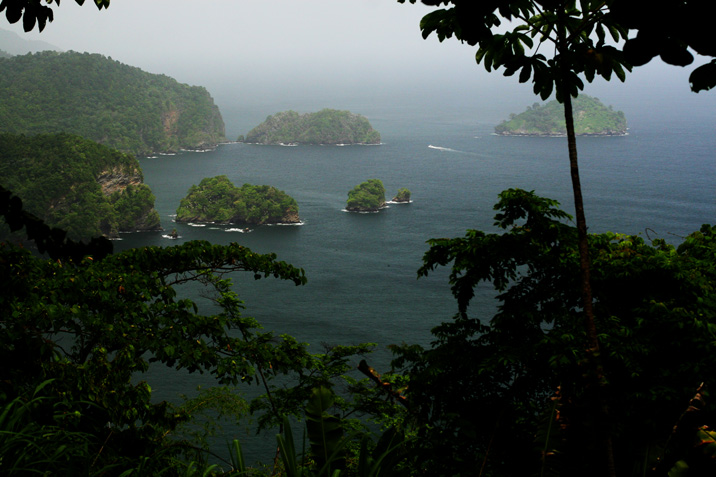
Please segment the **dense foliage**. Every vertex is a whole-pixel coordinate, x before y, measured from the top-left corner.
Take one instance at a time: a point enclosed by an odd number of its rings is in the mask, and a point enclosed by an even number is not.
[[[249,143],[270,144],[380,144],[380,134],[374,130],[365,117],[345,111],[324,109],[315,113],[300,114],[294,111],[281,112],[268,117],[264,122],[250,131],[244,140]]]
[[[295,200],[284,192],[270,186],[245,184],[241,187],[235,187],[226,175],[209,178],[202,179],[198,186],[194,185],[190,188],[186,197],[181,200],[177,213],[176,221],[181,222],[204,222],[250,224],[254,225],[274,223],[299,223],[298,206]]]
[[[148,186],[144,184],[138,161],[133,157],[77,136],[66,134],[28,136],[7,134],[0,134],[0,174],[2,185],[17,194],[23,201],[25,209],[46,221],[49,225],[63,228],[73,239],[86,239],[102,234],[114,237],[119,231],[152,230],[160,228],[159,214],[154,210],[154,197]]]
[[[433,330],[435,340],[428,350],[417,346],[396,347],[399,357],[395,364],[406,366],[410,379],[407,395],[421,435],[414,443],[420,468],[430,469],[429,475],[472,475],[481,467],[486,475],[603,475],[607,472],[599,448],[600,428],[608,427],[614,443],[617,475],[641,475],[676,450],[682,452],[675,462],[689,455],[706,461],[713,473],[716,462],[705,458],[706,449],[691,451],[695,435],[686,436],[686,450],[669,447],[672,429],[702,381],[712,385],[716,355],[713,348],[716,331],[716,266],[716,228],[705,225],[676,248],[658,239],[649,244],[640,237],[608,233],[590,235],[596,314],[600,331],[601,359],[609,381],[596,400],[590,389],[596,384],[585,348],[586,336],[580,302],[579,265],[576,230],[563,222],[570,217],[557,208],[558,203],[519,189],[501,193],[495,224],[505,232],[492,234],[471,230],[462,238],[431,240],[420,275],[431,273],[436,267],[451,264],[450,283],[459,307],[456,316]],[[469,303],[482,283],[492,284],[499,303],[490,320],[479,319],[486,311],[470,312]],[[606,404],[610,410],[608,420],[601,420],[599,408]],[[710,402],[706,419],[713,423],[715,406]]]
[[[205,88],[181,84],[166,76],[151,74],[97,54],[69,52],[63,53],[46,51],[39,53],[0,59],[0,94],[3,98],[0,108],[0,132],[30,134],[66,132],[76,134],[127,153],[142,154],[196,148],[212,147],[225,139],[224,124],[217,107]]]
[[[221,384],[262,383],[267,393],[252,403],[263,425],[285,425],[277,441],[287,475],[407,475],[644,475],[655,465],[654,475],[715,475],[716,435],[706,424],[714,422],[714,407],[700,383],[712,384],[716,277],[716,229],[705,225],[676,248],[659,239],[649,244],[639,237],[612,234],[588,235],[583,221],[576,232],[556,202],[519,189],[502,192],[495,217],[500,234],[470,230],[464,238],[432,240],[419,275],[426,275],[439,266],[453,264],[449,279],[459,307],[454,319],[434,328],[435,341],[427,348],[406,345],[394,347],[405,375],[381,376],[361,362],[360,369],[379,386],[374,396],[349,379],[358,400],[349,403],[330,391],[332,379],[348,372],[347,358],[369,347],[338,347],[314,356],[292,338],[263,332],[256,321],[246,316],[226,274],[241,271],[304,283],[303,271],[235,244],[224,247],[197,241],[166,249],[147,247],[107,257],[77,255],[78,247],[19,210],[21,206],[0,188],[0,209],[13,229],[24,223],[28,234],[46,245],[54,260],[42,260],[15,246],[0,244],[0,276],[6,277],[0,295],[0,355],[9,366],[0,369],[0,474],[150,475],[208,474],[219,469],[188,463],[197,449],[180,434],[180,426],[208,401],[223,401],[223,408],[246,409],[229,389],[216,389],[181,408],[151,401],[150,386],[139,379],[151,364],[213,374]],[[502,67],[525,82],[534,76],[535,90],[545,98],[556,88],[558,98],[567,104],[583,85],[578,75],[624,76],[622,56],[604,42],[607,31],[617,42],[625,33],[604,11],[628,2],[572,2],[522,1],[476,2],[424,0],[430,4],[454,4],[454,8],[432,12],[422,22],[423,31],[479,44],[477,57],[488,69]],[[396,424],[400,432],[386,431],[389,453],[401,453],[402,465],[387,461],[381,447],[363,439],[352,462],[343,437],[345,422],[328,410],[333,406],[373,412],[382,424]],[[711,53],[700,35],[661,23],[651,30],[642,18],[627,17],[646,32],[634,49],[682,65],[687,46]],[[591,347],[582,307],[592,302],[582,298],[578,237],[588,239],[593,271],[594,309],[601,347]],[[24,20],[26,30],[51,20],[51,10],[36,0],[2,0],[9,21]],[[468,312],[476,287],[493,285],[499,305],[490,320],[480,320]],[[310,453],[301,460],[284,416],[301,414],[304,404]],[[186,282],[204,286],[211,292],[207,301],[196,302],[180,296]],[[356,187],[356,201],[385,193],[376,178]],[[547,61],[538,48],[554,34],[555,57]],[[613,441],[614,462],[603,461],[603,436]],[[501,18],[520,24],[514,31],[495,33]],[[131,200],[117,196],[113,204],[131,216]],[[235,475],[247,475],[241,459],[234,462]],[[638,8],[621,10],[637,15],[650,8],[637,1]],[[237,189],[220,178],[214,178],[218,189]],[[205,209],[224,198],[208,194]],[[689,2],[678,2],[681,13],[694,11]],[[399,412],[394,401],[406,404],[408,415]],[[701,77],[695,89],[714,85]],[[416,438],[391,440],[403,432]],[[713,62],[697,72],[713,72]]]
[[[567,133],[563,107],[558,101],[554,100],[542,105],[536,103],[521,114],[511,116],[509,120],[504,121],[495,127],[495,133],[503,135],[558,136],[566,136]],[[582,94],[573,100],[572,104],[574,117],[575,135],[624,135],[627,131],[627,123],[623,111],[614,111],[611,106],[607,107],[599,99]]]
[[[145,465],[155,472],[166,468],[169,460],[192,449],[176,441],[176,426],[189,417],[188,412],[151,401],[151,386],[137,378],[154,363],[191,372],[211,372],[219,382],[233,385],[259,380],[259,370],[267,378],[303,367],[309,358],[303,345],[288,337],[277,338],[260,330],[256,321],[241,314],[241,303],[231,289],[225,273],[246,269],[257,277],[273,275],[301,284],[305,281],[302,271],[237,245],[223,247],[201,242],[192,242],[172,249],[146,248],[131,250],[102,260],[48,261],[33,257],[29,252],[7,245],[0,247],[2,274],[6,279],[0,301],[2,316],[14,318],[0,323],[2,362],[15,364],[3,367],[0,394],[3,403],[30,403],[27,415],[21,417],[17,437],[2,433],[0,440],[4,452],[0,464],[3,473],[45,469],[62,475],[119,474],[121,470],[134,468],[147,458]],[[204,302],[201,314],[194,302],[178,297],[174,285],[190,281],[201,283],[214,293],[216,306]],[[26,428],[41,430],[45,437],[30,448],[24,447]],[[59,453],[58,459],[48,461],[43,454]]]
[[[378,179],[371,179],[354,187],[348,194],[346,209],[350,211],[376,211],[385,206],[385,189],[383,183]]]
[[[326,347],[325,353],[309,354],[306,345],[289,336],[263,331],[257,321],[245,315],[231,278],[243,270],[257,279],[272,276],[301,285],[307,282],[303,271],[278,260],[273,254],[261,255],[239,245],[219,246],[196,240],[171,248],[145,247],[107,256],[109,242],[84,244],[64,242],[62,236],[23,212],[19,200],[0,188],[0,213],[13,228],[23,228],[41,250],[46,248],[53,259],[39,258],[23,248],[0,242],[0,275],[5,278],[0,294],[0,358],[9,365],[0,369],[0,474],[23,475],[30,473],[65,475],[193,475],[192,469],[219,470],[207,465],[207,443],[202,438],[214,427],[207,413],[249,423],[247,413],[257,414],[258,430],[281,425],[288,416],[301,417],[304,405],[317,388],[330,388],[336,379],[349,373],[351,356],[368,352],[372,345]],[[141,380],[150,366],[164,366],[187,372],[209,372],[222,387],[212,387],[181,406],[152,400],[150,383]],[[238,385],[261,385],[265,393],[248,403],[238,394]],[[238,441],[234,441],[233,462],[225,461],[234,471],[243,466]],[[340,408],[357,408],[336,395],[333,401]]]
[[[674,0],[664,0],[658,9],[650,8],[651,4],[646,0],[611,0],[608,14],[619,24],[630,31],[630,38],[622,45],[626,59],[634,66],[644,65],[657,56],[665,63],[683,67],[694,63],[694,54],[712,58],[710,62],[696,61],[697,67],[690,73],[689,80],[692,91],[698,92],[716,87],[716,49],[710,27],[710,21],[716,14],[716,5],[710,2]]]

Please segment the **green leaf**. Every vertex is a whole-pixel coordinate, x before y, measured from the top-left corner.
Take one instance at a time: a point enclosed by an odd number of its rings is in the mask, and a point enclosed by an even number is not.
[[[312,452],[320,469],[325,466],[342,468],[345,464],[342,454],[343,438],[343,426],[337,417],[329,414],[328,410],[334,405],[334,394],[329,388],[321,386],[313,389],[305,410],[307,434],[311,447]]]

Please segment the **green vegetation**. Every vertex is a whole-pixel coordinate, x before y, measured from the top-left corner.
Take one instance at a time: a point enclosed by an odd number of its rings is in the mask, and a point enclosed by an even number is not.
[[[503,135],[554,136],[566,136],[566,127],[562,104],[556,101],[551,101],[543,105],[535,104],[519,115],[511,115],[511,118],[495,127],[495,133]],[[598,99],[585,95],[581,95],[573,100],[574,125],[576,135],[625,135],[627,131],[626,119],[622,111],[613,111],[611,107],[604,106]]]
[[[0,473],[4,475],[48,474],[67,475],[252,475],[235,440],[228,470],[208,464],[206,448],[184,427],[209,407],[240,420],[247,411],[258,413],[259,428],[276,427],[281,466],[271,472],[290,476],[467,475],[668,475],[673,477],[716,474],[715,407],[701,383],[713,384],[716,295],[716,228],[705,225],[676,248],[659,239],[647,244],[642,238],[609,233],[587,235],[583,216],[573,228],[556,202],[520,189],[502,192],[494,220],[499,234],[470,230],[463,238],[431,240],[419,276],[452,263],[449,279],[458,306],[454,318],[434,328],[431,346],[395,345],[397,374],[379,375],[363,361],[357,367],[369,378],[367,382],[348,377],[351,356],[367,352],[371,346],[335,347],[314,356],[292,337],[263,332],[256,320],[243,315],[243,306],[226,274],[247,270],[257,279],[271,275],[300,285],[306,282],[303,271],[235,244],[219,246],[197,241],[170,248],[145,247],[110,256],[106,239],[79,245],[25,212],[21,202],[0,186],[0,213],[12,230],[22,229],[51,260],[40,258],[13,244],[0,243],[0,316],[0,358],[11,365],[0,367]],[[540,2],[506,2],[497,10],[470,8],[466,2],[448,1],[456,6],[427,14],[421,25],[424,32],[481,44],[476,57],[489,68],[504,67],[524,82],[534,76],[535,91],[547,98],[554,88],[564,104],[572,170],[578,180],[571,100],[583,84],[577,75],[624,75],[618,50],[604,45],[607,30],[617,42],[626,32],[608,16],[626,2],[571,2],[559,7]],[[189,372],[208,372],[221,384],[181,406],[152,402],[150,385],[140,379],[150,366],[164,366]],[[26,29],[43,28],[52,10],[36,1],[9,0],[1,4],[11,22],[23,19]],[[677,30],[672,42],[650,42],[643,55],[655,52],[679,63],[694,38]],[[471,316],[469,305],[477,287],[492,284],[498,304],[490,321]],[[305,416],[309,454],[299,455],[287,416]],[[376,440],[345,415],[364,412],[386,431]],[[266,393],[247,405],[233,390],[241,383],[261,384]],[[187,282],[206,287],[208,301],[199,303],[181,295]],[[555,57],[547,61],[532,42],[555,42]],[[514,31],[492,33],[501,20],[513,20]],[[694,89],[712,87],[711,79],[702,77]],[[657,22],[656,32],[673,33],[670,25]],[[591,279],[585,260],[593,262]]]
[[[585,392],[594,402],[598,402],[606,391],[608,375],[601,361],[600,336],[604,331],[597,328],[592,288],[590,246],[579,169],[573,101],[584,88],[584,80],[591,82],[598,76],[608,81],[614,75],[623,82],[631,66],[617,46],[630,35],[625,23],[620,23],[617,16],[611,16],[612,6],[619,7],[620,2],[585,1],[581,2],[547,3],[537,0],[507,0],[496,6],[478,9],[470,8],[457,0],[445,0],[446,5],[453,4],[451,8],[434,10],[423,17],[420,26],[424,39],[434,31],[440,40],[452,37],[478,47],[474,58],[489,71],[503,69],[505,77],[518,73],[519,83],[533,82],[533,92],[545,100],[554,92],[556,100],[563,105],[570,176],[574,201],[575,219],[578,239],[579,265],[583,330],[586,336],[582,358],[588,365],[585,372],[594,378]],[[606,426],[598,426],[594,431],[600,445],[587,452],[583,461],[592,463],[594,471],[610,477],[616,477],[612,430]],[[603,402],[601,406],[594,406],[588,416],[596,422],[608,422],[610,411],[609,406]],[[508,25],[507,29],[501,28],[503,22]],[[607,31],[611,38],[607,41]]]
[[[58,475],[120,475],[129,470],[135,475],[193,475],[192,468],[208,469],[205,439],[211,430],[189,425],[214,411],[236,422],[248,422],[247,411],[255,414],[259,430],[281,426],[287,416],[302,416],[304,405],[321,386],[328,386],[355,367],[348,361],[353,355],[367,353],[372,345],[334,346],[319,354],[309,354],[306,345],[289,336],[264,331],[256,320],[247,316],[227,274],[245,271],[257,279],[273,276],[301,286],[307,282],[303,271],[276,259],[275,255],[259,255],[237,244],[220,246],[197,240],[174,247],[143,247],[108,256],[105,244],[71,244],[23,212],[21,203],[0,187],[0,214],[15,230],[25,227],[40,249],[47,249],[52,259],[42,259],[15,245],[0,243],[0,275],[5,278],[0,293],[0,315],[13,318],[0,320],[0,356],[5,364],[0,371],[0,474],[21,475],[34,472]],[[141,379],[150,367],[164,367],[190,373],[209,372],[221,386],[208,390],[180,405],[152,401],[150,384]],[[249,406],[237,392],[239,386],[260,384],[266,393],[252,400]],[[203,302],[185,298],[186,282],[202,289]],[[350,407],[342,398],[334,400],[339,409]],[[241,455],[236,442],[232,457]],[[233,468],[241,466],[235,458]]]
[[[600,433],[608,428],[615,449],[617,475],[645,475],[658,462],[668,470],[684,458],[696,475],[711,475],[716,469],[716,461],[706,455],[715,447],[695,438],[703,426],[714,422],[715,405],[703,392],[697,405],[704,412],[690,414],[677,435],[671,432],[702,382],[713,384],[711,369],[716,366],[713,339],[716,328],[716,262],[716,227],[705,225],[676,248],[657,238],[650,244],[640,237],[609,233],[589,235],[596,314],[600,337],[602,363],[609,377],[609,385],[596,400],[593,393],[598,377],[583,350],[586,337],[582,317],[577,229],[563,222],[571,218],[557,207],[558,203],[526,191],[510,189],[500,194],[495,221],[499,234],[470,230],[461,238],[431,240],[419,276],[431,274],[436,268],[452,264],[449,280],[458,305],[455,317],[433,329],[434,341],[429,348],[405,345],[394,348],[398,355],[395,365],[409,376],[408,399],[411,414],[417,418],[420,438],[413,441],[417,467],[427,475],[474,475],[474,468],[484,468],[484,475],[603,475]],[[499,304],[490,321],[469,306],[476,289],[492,284]],[[611,409],[608,420],[594,420],[603,405]],[[515,450],[515,438],[525,441]]]
[[[224,140],[224,123],[217,107],[205,88],[181,84],[166,76],[147,73],[96,54],[44,52],[0,59],[0,94],[3,98],[0,108],[0,132],[27,134],[66,132],[79,135],[124,152],[140,155],[160,152],[212,147]]]
[[[409,202],[411,198],[411,192],[406,188],[400,188],[397,193],[395,197],[391,200],[394,202]]]
[[[382,182],[378,179],[371,179],[354,187],[348,194],[346,210],[363,212],[366,211],[377,211],[385,206],[385,189]]]
[[[251,143],[266,144],[380,144],[380,134],[374,130],[365,117],[345,111],[325,109],[315,113],[300,114],[294,111],[281,112],[268,117],[263,123],[253,129],[246,135],[245,142]]]
[[[177,213],[176,222],[206,222],[248,224],[255,225],[275,223],[299,223],[298,206],[295,200],[282,191],[267,185],[258,186],[246,184],[239,188],[234,186],[226,175],[203,179],[198,186],[194,185],[190,188],[186,197],[181,200]]]
[[[56,246],[49,261],[9,244],[0,245],[0,272],[6,279],[0,295],[0,313],[14,319],[0,321],[0,358],[15,365],[1,368],[0,469],[4,475],[21,475],[30,471],[88,475],[118,474],[131,470],[139,474],[189,474],[190,469],[208,470],[205,438],[212,429],[190,425],[214,410],[240,423],[256,412],[260,429],[277,428],[281,461],[287,475],[473,475],[477,467],[486,475],[593,475],[600,462],[591,459],[603,425],[610,428],[618,459],[615,463],[619,475],[641,475],[654,466],[675,477],[686,466],[698,475],[713,475],[713,405],[699,382],[711,382],[716,309],[716,227],[704,226],[676,248],[658,239],[649,244],[639,237],[608,233],[590,235],[598,325],[610,331],[602,334],[603,363],[610,370],[610,386],[597,402],[590,393],[595,377],[583,355],[584,332],[581,315],[577,232],[556,202],[519,189],[502,192],[495,217],[500,233],[487,234],[473,229],[461,238],[431,240],[419,276],[452,263],[449,279],[457,302],[457,314],[433,330],[434,340],[428,349],[415,345],[393,346],[395,372],[380,376],[363,361],[357,366],[369,379],[360,381],[348,375],[353,355],[366,353],[371,346],[333,347],[323,354],[308,354],[306,344],[262,330],[254,319],[247,317],[226,273],[246,271],[258,278],[273,276],[301,285],[306,281],[303,271],[235,244],[219,246],[197,241],[170,248],[146,247],[108,256],[98,252],[93,261]],[[140,378],[152,365],[213,374],[220,385],[180,405],[152,402],[150,385]],[[500,306],[488,322],[469,312],[474,289],[492,283]],[[305,417],[309,455],[301,457],[285,416]],[[204,285],[210,308],[180,295],[186,282]],[[215,465],[216,474],[233,475],[248,470],[236,440],[231,455],[233,474]],[[345,416],[361,412],[385,429],[376,441],[360,423]],[[263,385],[266,393],[247,404],[236,392],[241,383]],[[18,223],[18,209],[2,190],[0,212],[9,223]],[[593,421],[595,405],[612,408],[609,421]],[[52,239],[53,234],[32,232],[39,240]],[[525,442],[515,450],[516,435]]]
[[[160,228],[160,219],[154,208],[154,197],[148,186],[144,184],[138,161],[133,157],[77,136],[66,134],[27,136],[7,134],[0,134],[0,175],[4,187],[11,189],[22,199],[26,209],[46,221],[49,225],[59,227],[67,231],[70,237],[77,240],[86,239],[99,235],[116,236],[119,231],[154,230]]]

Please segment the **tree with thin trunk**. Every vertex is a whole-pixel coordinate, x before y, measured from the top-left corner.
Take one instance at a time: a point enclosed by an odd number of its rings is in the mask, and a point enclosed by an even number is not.
[[[548,0],[491,0],[478,2],[469,0],[423,0],[423,4],[446,7],[435,10],[423,17],[420,25],[424,38],[435,32],[440,41],[452,37],[477,47],[476,61],[483,64],[488,71],[503,68],[505,77],[517,74],[521,83],[532,81],[535,93],[545,100],[554,93],[557,100],[563,104],[567,133],[570,173],[573,192],[580,261],[582,305],[587,340],[585,349],[589,380],[596,413],[605,417],[599,421],[607,423],[607,410],[600,390],[605,379],[599,356],[599,343],[593,308],[586,216],[583,201],[571,99],[584,88],[583,78],[590,82],[598,75],[609,81],[613,74],[624,82],[626,71],[631,69],[620,49],[615,46],[626,37],[627,32],[609,12],[613,1],[593,0],[572,1]],[[614,460],[608,428],[605,424],[602,439],[607,475],[614,475]]]

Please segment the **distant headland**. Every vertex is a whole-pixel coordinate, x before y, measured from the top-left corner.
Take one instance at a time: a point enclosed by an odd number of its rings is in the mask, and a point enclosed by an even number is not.
[[[545,136],[552,137],[567,136],[563,106],[555,100],[542,105],[535,103],[520,115],[511,114],[509,120],[504,121],[494,128],[497,135],[511,136]],[[611,106],[605,106],[599,99],[585,95],[581,95],[573,100],[573,109],[575,128],[575,134],[581,136],[622,136],[627,134],[627,122],[623,111],[614,111]]]
[[[265,121],[251,130],[245,137],[237,138],[241,142],[270,145],[329,145],[380,144],[380,133],[374,129],[365,117],[350,112],[331,109],[324,109],[318,112],[302,114],[292,111],[281,112],[267,117]]]

